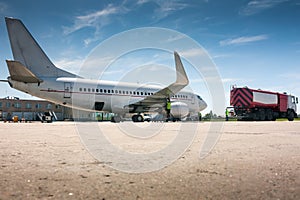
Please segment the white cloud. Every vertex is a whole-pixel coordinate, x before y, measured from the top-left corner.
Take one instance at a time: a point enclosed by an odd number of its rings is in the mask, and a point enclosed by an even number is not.
[[[4,13],[8,8],[7,4],[6,4],[2,2],[0,2],[0,13]]]
[[[54,61],[54,64],[58,67],[67,71],[69,71],[73,73],[78,74],[80,70],[80,68],[84,60],[82,59],[64,59],[66,58]]]
[[[240,81],[240,79],[232,78],[222,78],[222,82],[225,83],[237,83],[235,82]]]
[[[117,12],[117,8],[113,6],[110,3],[105,9],[91,13],[87,15],[79,16],[76,18],[79,20],[81,20],[90,24],[94,23],[98,18],[106,16],[113,14],[115,14]]]
[[[232,39],[223,40],[219,42],[220,46],[236,45],[249,43],[254,42],[260,41],[268,39],[268,36],[264,34],[265,35],[250,36],[248,37],[244,36]]]
[[[124,72],[124,70],[120,69],[121,70],[116,70],[106,71],[102,73],[106,75],[110,75],[123,74]]]
[[[258,13],[276,6],[281,3],[289,1],[290,0],[253,0],[249,2],[248,3],[248,4],[240,10],[239,14],[242,15],[247,15],[245,16],[253,15]]]
[[[93,42],[99,40],[102,36],[101,31],[104,27],[116,22],[117,19],[121,24],[125,18],[119,16],[122,16],[138,9],[145,4],[150,2],[156,5],[156,8],[152,12],[153,19],[151,20],[157,21],[162,19],[176,12],[184,9],[190,5],[181,0],[168,1],[162,0],[141,0],[133,1],[136,3],[132,3],[132,1],[125,0],[119,4],[110,4],[100,10],[95,11],[84,15],[77,16],[74,18],[73,25],[69,26],[63,26],[63,33],[66,35],[73,33],[84,28],[89,27],[95,29],[93,36],[84,39],[84,44],[87,46]]]
[[[198,48],[194,48],[196,49],[189,49],[181,52],[180,55],[186,58],[197,57],[209,55],[205,52],[205,50]]]
[[[215,54],[217,55],[212,55],[212,57],[213,59],[224,58],[232,57],[234,55],[230,54]]]
[[[184,39],[187,37],[183,35],[178,35],[180,34],[174,36],[170,36],[165,42],[169,43],[174,42],[179,40]]]
[[[151,0],[138,0],[137,3],[138,5],[142,5],[149,2]]]
[[[83,15],[75,17],[74,24],[73,26],[69,27],[63,27],[64,31],[64,34],[70,34],[76,31],[86,27],[93,27],[97,29],[97,30],[106,25],[110,23],[110,21],[108,17],[115,14],[120,13],[122,12],[120,7],[116,7],[111,4],[110,3],[107,7],[101,10],[92,13],[86,14],[88,15]]]
[[[285,73],[280,75],[281,78],[285,78],[287,80],[300,80],[300,72],[295,72],[297,73],[293,72],[295,73]]]
[[[120,5],[116,6],[112,4],[109,4],[109,5],[102,9],[85,15],[81,15],[74,18],[74,21],[72,26],[64,26],[63,28],[63,32],[66,36],[67,35],[82,29],[85,28],[90,27],[94,29],[95,29],[93,36],[84,39],[84,43],[86,47],[87,46],[91,43],[99,40],[102,36],[101,37],[101,32],[102,28],[114,22],[113,17],[114,16],[125,14],[131,10],[125,7],[126,6]]]
[[[184,9],[189,6],[189,4],[181,2],[177,0],[178,1],[172,1],[158,0],[154,0],[154,1],[158,6],[158,7],[155,11],[154,18],[158,19],[159,20],[164,18],[177,11],[183,10]]]

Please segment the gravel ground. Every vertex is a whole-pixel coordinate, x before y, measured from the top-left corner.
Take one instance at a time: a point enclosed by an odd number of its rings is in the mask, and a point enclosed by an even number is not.
[[[81,141],[73,122],[55,122],[51,124],[33,123],[4,123],[0,122],[0,199],[153,199],[300,199],[300,122],[228,122],[223,124],[222,134],[217,144],[210,154],[203,159],[199,159],[199,152],[211,124],[210,122],[191,124],[197,126],[197,133],[191,145],[183,155],[170,165],[160,170],[146,173],[127,173],[111,168],[103,162],[95,159],[85,148]],[[139,153],[150,147],[136,142],[129,143],[123,136],[118,137],[118,125],[104,122],[98,124],[113,136],[112,141],[117,143],[121,147],[133,151],[135,147]],[[150,148],[161,147],[172,137],[158,137],[152,137]],[[172,134],[181,123],[165,123],[164,128],[165,132]],[[151,126],[150,122],[138,126]]]

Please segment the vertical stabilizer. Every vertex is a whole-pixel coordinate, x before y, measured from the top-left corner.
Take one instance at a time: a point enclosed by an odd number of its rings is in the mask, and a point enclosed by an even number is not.
[[[22,64],[38,77],[40,78],[47,77],[75,77],[76,75],[65,71],[58,68],[53,64],[26,28],[22,22],[18,19],[9,18],[5,18],[7,28],[14,60],[19,62]]]

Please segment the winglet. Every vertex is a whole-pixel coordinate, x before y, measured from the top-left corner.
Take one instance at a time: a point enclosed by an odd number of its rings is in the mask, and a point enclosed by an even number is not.
[[[189,84],[189,81],[186,73],[180,58],[179,54],[175,51],[174,53],[176,68],[176,73],[177,77],[176,79],[176,83],[179,83],[186,86],[187,85]]]
[[[160,90],[153,95],[149,96],[148,100],[149,99],[169,98],[177,93],[189,84],[189,80],[186,73],[180,58],[179,54],[176,52],[174,52],[175,61],[176,69],[176,81],[168,86]]]
[[[158,91],[152,95],[148,96],[142,100],[129,104],[129,107],[133,107],[134,108],[132,112],[141,112],[145,111],[145,108],[156,108],[160,106],[158,105],[165,105],[167,100],[167,98],[171,98],[174,95],[180,91],[189,84],[189,80],[186,73],[180,58],[179,54],[176,52],[174,52],[175,61],[176,69],[176,81],[171,84],[168,86]]]

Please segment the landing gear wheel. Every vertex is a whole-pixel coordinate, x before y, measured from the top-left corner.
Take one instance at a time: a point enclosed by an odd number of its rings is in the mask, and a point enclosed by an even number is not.
[[[135,122],[144,122],[144,119],[142,115],[133,115],[132,117],[132,121]]]

